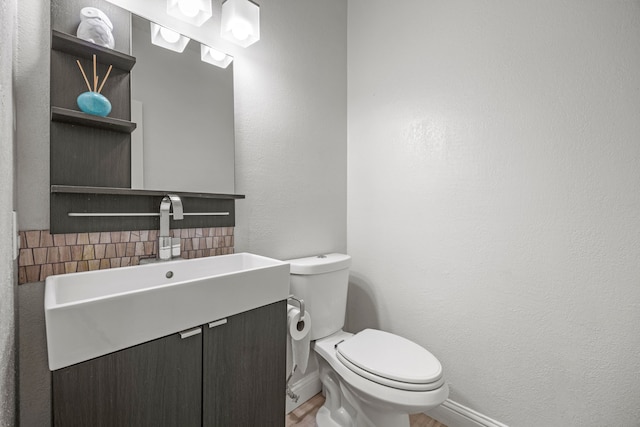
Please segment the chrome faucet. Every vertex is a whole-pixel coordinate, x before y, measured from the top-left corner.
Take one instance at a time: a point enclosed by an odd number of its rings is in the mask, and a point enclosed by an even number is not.
[[[161,260],[169,260],[180,255],[180,237],[171,238],[169,231],[170,229],[170,225],[171,208],[173,208],[173,220],[183,220],[183,209],[182,202],[179,196],[171,194],[167,194],[162,200],[160,206],[160,228],[158,244],[158,258]]]

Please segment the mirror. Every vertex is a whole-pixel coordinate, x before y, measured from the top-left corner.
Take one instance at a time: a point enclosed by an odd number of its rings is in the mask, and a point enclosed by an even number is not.
[[[225,70],[201,61],[199,42],[192,39],[181,54],[151,44],[150,21],[132,14],[131,38],[132,54],[137,59],[131,75],[132,120],[138,124],[138,128],[132,135],[132,187],[153,190],[231,194],[235,193],[234,180],[234,111],[233,88],[233,62]]]

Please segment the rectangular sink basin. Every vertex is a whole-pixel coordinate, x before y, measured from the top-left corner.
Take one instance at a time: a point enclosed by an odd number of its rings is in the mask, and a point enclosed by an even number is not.
[[[146,265],[50,276],[45,281],[45,314],[49,367],[52,371],[126,348],[285,299],[289,296],[289,263],[247,253],[154,263]]]

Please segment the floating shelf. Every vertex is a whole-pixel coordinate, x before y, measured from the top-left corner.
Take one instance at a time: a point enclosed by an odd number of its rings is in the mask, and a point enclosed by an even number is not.
[[[51,107],[51,120],[53,121],[84,126],[91,127],[129,134],[135,130],[138,124],[126,120],[97,116],[84,113],[79,111],[58,107]]]
[[[180,195],[186,215],[182,220],[171,219],[171,228],[231,227],[235,226],[235,199],[244,199],[244,195],[141,190],[126,188],[56,185],[51,185],[51,224],[50,229],[52,234],[67,233],[158,229],[160,216],[148,215],[152,212],[158,212],[161,201],[167,193]]]
[[[136,58],[132,56],[107,48],[99,46],[93,43],[80,39],[76,37],[56,30],[52,30],[52,49],[77,56],[82,58],[91,59],[93,54],[97,55],[101,63],[110,64],[119,69],[126,71],[130,71],[135,64]]]
[[[51,193],[86,194],[118,195],[137,196],[159,196],[163,197],[169,193],[184,197],[208,199],[244,199],[246,195],[232,194],[206,193],[194,192],[171,191],[159,190],[152,190],[106,187],[84,186],[56,185],[51,185]]]

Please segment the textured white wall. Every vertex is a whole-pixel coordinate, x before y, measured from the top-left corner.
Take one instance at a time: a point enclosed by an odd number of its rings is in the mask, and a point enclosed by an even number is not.
[[[15,279],[12,243],[12,214],[14,203],[14,132],[13,59],[15,34],[16,0],[0,2],[0,236],[4,236],[0,241],[0,426],[7,427],[15,425],[15,407],[16,403],[15,392]]]
[[[352,330],[375,325],[403,335],[429,348],[443,362],[454,400],[511,426],[637,426],[640,418],[640,333],[640,127],[640,1],[497,1],[349,0],[348,42],[348,249],[353,258],[349,324]]]
[[[50,113],[50,85],[49,81],[50,59],[50,0],[20,0],[18,4],[18,15],[17,42],[15,67],[16,115],[17,129],[16,133],[17,145],[16,153],[17,159],[17,208],[19,225],[22,230],[49,229],[49,196],[50,192],[49,155]]]
[[[50,86],[49,82],[50,56],[50,0],[20,0],[17,4],[17,39],[14,66],[15,75],[16,133],[16,204],[20,230],[49,229],[49,166]],[[19,337],[19,409],[21,426],[46,426],[50,424],[50,379],[47,374],[46,343],[44,338],[43,305],[43,283],[19,288],[18,294],[20,319],[18,323]],[[33,298],[23,301],[24,294],[31,295],[33,290],[39,291],[40,298]],[[39,313],[41,317],[29,315],[31,311]]]
[[[236,250],[253,252],[282,259],[333,251],[346,251],[346,59],[347,4],[344,0],[302,1],[277,0],[261,2],[261,41],[244,51],[235,64],[236,134],[236,191],[247,196],[247,200],[237,202]]]

